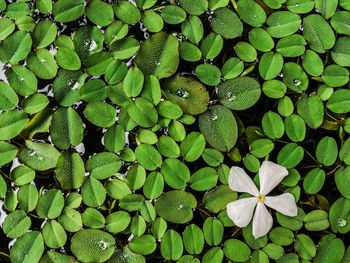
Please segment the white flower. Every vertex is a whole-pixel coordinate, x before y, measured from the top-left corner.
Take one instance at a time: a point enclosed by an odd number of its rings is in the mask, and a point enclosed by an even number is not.
[[[282,194],[277,196],[265,196],[269,193],[282,181],[284,177],[288,175],[288,170],[284,167],[269,161],[264,161],[259,170],[260,192],[258,190],[255,184],[242,168],[235,166],[231,168],[228,181],[231,189],[237,192],[245,192],[255,196],[253,197],[240,199],[227,204],[227,213],[236,226],[241,227],[246,227],[251,221],[255,209],[252,229],[254,238],[256,239],[267,234],[270,230],[273,224],[273,220],[265,205],[278,211],[287,216],[296,216],[298,212],[294,196],[289,193]]]

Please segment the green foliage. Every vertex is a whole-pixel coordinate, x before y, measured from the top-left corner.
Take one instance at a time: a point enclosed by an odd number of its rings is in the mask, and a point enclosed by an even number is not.
[[[350,63],[350,0],[182,0],[176,1],[138,0],[132,1],[72,0],[0,1],[0,174],[1,230],[0,261],[44,263],[103,262],[160,262],[166,260],[182,263],[259,262],[344,263],[349,261],[348,234],[350,230],[350,117],[349,67]],[[292,193],[298,207],[298,216],[291,217],[272,211],[273,229],[266,235],[257,239],[252,236],[253,222],[242,228],[235,226],[227,210],[228,203],[250,196],[232,191],[229,185],[230,168],[235,165],[244,168],[259,186],[259,170],[264,160],[270,160],[286,167],[289,173],[272,194]]]

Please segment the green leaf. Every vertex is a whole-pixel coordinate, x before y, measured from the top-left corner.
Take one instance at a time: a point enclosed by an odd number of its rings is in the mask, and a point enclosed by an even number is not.
[[[299,164],[302,160],[304,156],[304,151],[302,147],[297,145],[296,143],[287,143],[279,152],[277,158],[277,162],[288,169],[292,168]]]
[[[40,12],[44,14],[48,14],[51,13],[52,9],[52,3],[53,5],[52,1],[48,0],[37,0],[35,3],[37,8],[39,11]]]
[[[165,23],[172,25],[178,24],[183,22],[186,18],[186,13],[181,7],[174,5],[165,5],[163,9],[161,11],[161,16],[163,19]]]
[[[60,216],[59,215],[58,221],[63,227],[66,230],[70,232],[76,232],[82,229],[82,224],[81,213],[73,209],[69,208],[65,208]]]
[[[46,20],[47,21],[42,21],[35,25],[32,35],[33,42],[33,46],[38,49],[43,48],[48,46],[55,40],[57,33],[57,28],[55,24],[53,22]]]
[[[27,116],[24,112],[15,110],[14,110],[9,111],[0,113],[0,140],[8,140],[13,138],[17,136],[26,125],[27,124],[29,120]]]
[[[118,179],[108,179],[104,184],[104,186],[109,196],[113,198],[114,199],[118,200],[129,194],[131,194],[131,191],[126,183]]]
[[[55,100],[63,107],[68,107],[79,101],[81,99],[80,95],[79,90],[84,83],[88,75],[79,70],[75,71],[66,70],[62,69],[58,72],[58,76],[55,79],[53,86],[53,91]]]
[[[144,24],[144,25],[150,32],[155,33],[161,31],[164,25],[164,24],[163,20],[161,16],[155,12],[151,10],[146,10],[142,15],[142,21]]]
[[[190,172],[187,166],[182,162],[177,159],[169,158],[163,162],[163,163],[161,167],[161,172],[164,177],[165,182],[171,187],[177,189],[181,189],[185,187],[190,178]]]
[[[213,147],[218,150],[223,151],[228,151],[233,148],[236,142],[238,135],[238,130],[236,121],[231,111],[224,106],[216,105],[206,112],[199,117],[199,127],[201,132],[204,136],[207,142]]]
[[[105,219],[104,217],[97,209],[88,207],[82,214],[82,221],[85,226],[92,228],[100,228],[104,227],[105,223]]]
[[[211,21],[211,26],[214,32],[220,35],[225,38],[230,39],[236,38],[237,37],[241,35],[243,31],[243,24],[235,13],[230,10],[231,9],[225,8],[219,8],[214,11],[214,13],[213,17]]]
[[[261,76],[264,80],[270,80],[278,76],[282,69],[283,65],[283,58],[279,53],[275,53],[271,51],[270,52],[264,53],[264,54],[261,58],[259,65],[259,72]]]
[[[343,197],[335,201],[332,205],[329,212],[329,218],[331,227],[333,232],[336,233],[338,232],[344,234],[342,233],[347,233],[350,229],[349,221],[350,217],[349,213],[350,211],[350,200]]]
[[[334,164],[337,158],[338,154],[338,149],[336,140],[333,137],[325,136],[320,141],[317,146],[316,151],[316,157],[318,161],[326,166],[330,166]]]
[[[288,138],[294,142],[300,142],[304,140],[305,139],[306,131],[306,126],[304,121],[299,115],[295,114],[290,114],[285,120],[285,130],[288,137]]]
[[[122,21],[127,24],[134,24],[138,22],[141,18],[141,14],[137,7],[132,4],[131,2],[125,1],[118,1],[118,3],[113,6],[114,11],[117,17]]]
[[[90,158],[88,160],[86,163],[86,167],[87,171],[89,171],[91,176],[97,179],[102,180],[107,178],[118,172],[121,166],[121,162],[117,155],[114,154],[109,152],[103,152],[94,155]]]
[[[203,24],[198,16],[191,16],[183,22],[181,26],[182,32],[188,39],[190,41],[196,44],[200,42],[202,40],[204,32]]]
[[[223,47],[223,40],[221,36],[214,33],[211,33],[205,37],[201,44],[201,51],[204,57],[208,59],[213,59],[219,55]]]
[[[57,52],[55,55],[58,65],[64,69],[69,70],[79,70],[81,66],[81,62],[79,57],[75,51],[69,48],[65,47],[59,47]]]
[[[260,51],[267,52],[271,50],[274,46],[274,42],[272,38],[268,32],[262,28],[253,28],[249,33],[248,37],[249,41],[256,49]]]
[[[303,181],[303,185],[305,192],[309,193],[310,194],[315,194],[321,190],[324,184],[326,176],[325,171],[319,168],[315,168],[308,172]]]
[[[208,210],[214,213],[217,213],[222,210],[226,209],[226,205],[231,202],[236,200],[237,198],[237,193],[233,191],[226,185],[218,185],[218,186],[209,192],[205,193],[203,197],[203,202]]]
[[[337,239],[335,234],[329,234],[324,236],[323,236],[318,243],[318,249],[315,257],[313,262],[316,263],[324,263],[329,260],[330,262],[339,263],[342,259],[344,255],[345,251],[345,247],[343,241],[338,238]]]
[[[323,122],[324,114],[324,107],[322,102],[320,98],[316,95],[306,96],[308,95],[303,95],[299,101],[297,105],[297,110],[298,114],[302,117],[308,126],[315,129],[321,126]]]
[[[143,188],[143,192],[146,198],[152,199],[156,199],[157,198],[162,194],[164,186],[164,180],[162,174],[158,172],[153,172],[149,174],[146,179]]]
[[[219,84],[220,83],[221,71],[216,66],[209,64],[201,64],[196,67],[196,74],[200,81],[209,86],[215,86]]]
[[[42,229],[42,234],[46,245],[51,248],[57,248],[61,247],[65,245],[67,240],[67,235],[63,228],[57,221],[53,220],[51,221],[47,221]]]
[[[229,239],[225,241],[224,246],[224,250],[223,250],[226,257],[237,262],[244,262],[248,260],[250,258],[251,252],[248,246],[243,242],[237,239]]]
[[[130,37],[126,38],[124,38],[120,40],[114,41],[110,46],[110,50],[112,55],[114,59],[127,59],[131,57],[139,50],[140,46],[139,42],[134,38]]]
[[[86,106],[85,111],[84,110],[87,119],[92,123],[97,126],[102,127],[109,127],[113,125],[114,125],[116,116],[116,111],[114,107],[109,104],[102,102],[91,102]]]
[[[205,139],[203,135],[201,133],[197,132],[193,132],[189,134],[188,134],[182,142],[181,141],[180,150],[181,154],[187,162],[192,162],[198,159],[202,154],[205,148]]]
[[[134,122],[142,127],[152,127],[158,120],[158,115],[156,110],[152,103],[145,99],[140,97],[139,97],[134,100],[134,101],[129,103],[126,108],[129,116]]]
[[[348,70],[344,67],[343,67],[336,65],[330,65],[325,68],[325,69],[321,77],[322,79],[328,86],[333,87],[339,87],[345,85],[349,80],[349,76],[350,74]]]
[[[297,57],[302,56],[305,52],[306,47],[305,49],[306,42],[303,36],[298,34],[294,34],[285,37],[279,40],[276,46],[276,51],[280,53],[283,57]]]
[[[106,71],[104,77],[106,82],[112,85],[117,83],[123,80],[125,77],[127,73],[127,68],[126,63],[120,60],[116,59],[111,62],[106,69]]]
[[[32,45],[32,41],[31,37],[27,32],[23,31],[16,31],[9,36],[4,40],[1,42],[0,49],[0,59],[3,63],[7,63],[8,62],[14,65],[23,60],[26,59],[31,49]]]
[[[272,139],[278,139],[282,137],[284,133],[284,124],[280,115],[274,112],[268,112],[266,113],[265,113],[262,119],[262,127],[264,132],[266,136]]]
[[[123,84],[125,95],[129,97],[137,97],[140,93],[142,89],[144,81],[144,76],[141,71],[137,68],[130,67],[125,77]]]
[[[24,211],[20,210],[16,210],[8,214],[8,215],[3,222],[3,232],[10,238],[16,238],[20,237],[25,234],[30,227],[31,225],[31,220]]]
[[[174,36],[166,34],[165,32],[161,32],[153,35],[145,41],[143,43],[135,59],[135,62],[139,69],[146,75],[153,75],[160,79],[169,77],[175,73],[178,67],[179,61],[179,55],[178,48],[179,44],[177,40]]]
[[[281,38],[292,34],[296,32],[299,28],[301,24],[301,19],[299,15],[288,11],[279,11],[272,13],[268,18],[266,22],[268,26],[266,30],[272,37],[277,38]]]
[[[112,23],[114,19],[114,14],[113,9],[109,4],[99,0],[89,0],[86,6],[85,13],[89,20],[95,24],[103,27],[108,25]]]
[[[145,169],[153,171],[154,170],[161,166],[162,162],[162,158],[159,152],[152,146],[145,144],[141,144],[136,147],[135,152],[136,158],[137,160]]]
[[[143,255],[147,255],[153,253],[156,248],[157,248],[156,241],[154,237],[150,235],[142,235],[144,236],[137,237],[133,239],[129,242],[129,245],[130,249],[136,253]]]
[[[224,230],[223,224],[216,218],[208,217],[204,222],[203,227],[203,231],[205,239],[208,245],[212,246],[216,246],[217,245],[222,241]]]
[[[87,102],[98,102],[103,100],[107,98],[107,89],[106,85],[104,81],[100,79],[92,79],[88,81],[80,88],[80,95],[83,100]]]
[[[18,239],[11,249],[10,256],[11,262],[17,263],[28,262],[38,262],[40,259],[44,251],[44,243],[42,235],[39,231],[33,231],[25,233],[21,238]]]
[[[283,69],[283,80],[285,84],[286,84],[288,88],[298,93],[301,93],[308,88],[309,80],[307,74],[303,71],[302,67],[297,64],[293,62],[289,62],[284,64]]]
[[[41,111],[49,104],[49,99],[43,94],[39,93],[35,93],[25,98],[21,103],[21,104],[23,111],[30,114],[37,113]],[[5,97],[6,99],[6,95],[4,95]]]
[[[84,182],[81,188],[81,193],[83,198],[83,202],[88,206],[92,207],[96,207],[101,206],[104,202],[106,197],[106,193],[104,188],[101,182],[100,182],[96,179],[95,178],[90,176]]]
[[[349,25],[350,21],[350,12],[346,11],[338,11],[332,16],[331,21],[331,25],[336,32],[341,34],[350,35]]]
[[[192,174],[192,175],[189,182],[190,182],[190,187],[196,191],[204,191],[208,190],[212,188],[216,185],[218,180],[218,176],[216,170],[210,167],[203,167]]]
[[[144,195],[136,194],[130,194],[126,195],[121,199],[119,204],[121,208],[122,208],[129,211],[135,211],[139,210],[141,206],[145,199],[143,196]]]
[[[287,89],[286,85],[281,81],[280,80],[272,79],[274,80],[265,81],[263,85],[262,89],[265,95],[271,98],[275,98],[276,99],[281,98],[284,96]]]
[[[349,199],[350,195],[350,187],[349,189],[350,183],[350,170],[349,166],[345,167],[347,168],[341,167],[336,171],[335,176],[335,182],[338,189],[341,194],[345,197]]]
[[[29,183],[33,181],[35,177],[35,171],[32,169],[24,165],[22,165],[15,167],[11,172],[9,178],[10,176],[11,181],[18,186],[24,185]]]
[[[305,215],[304,221],[305,227],[305,228],[310,231],[319,231],[327,229],[329,227],[328,214],[326,211],[322,210],[314,210]]]
[[[304,37],[307,41],[311,49],[319,53],[325,53],[329,49],[333,47],[335,43],[335,36],[330,26],[322,16],[315,14],[311,14],[303,19],[303,33]]]
[[[118,211],[116,212],[112,213],[106,217],[106,230],[112,233],[118,233],[124,231],[128,226],[131,220],[131,218],[130,216],[127,212],[123,211]]]
[[[205,11],[208,7],[208,1],[206,0],[179,0],[180,6],[188,13],[192,15],[200,15],[205,12]]]
[[[86,26],[83,26],[78,29],[73,37],[74,48],[76,53],[77,53],[83,63],[90,55],[102,51],[103,47],[103,42],[104,38],[103,34],[101,30],[94,26],[88,25],[84,25]]]
[[[166,98],[172,102],[180,106],[182,110],[186,113],[193,114],[200,114],[206,110],[209,102],[209,96],[205,88],[201,83],[190,78],[186,78],[181,76],[177,76],[167,79],[162,85],[162,90]]]
[[[210,249],[204,254],[202,261],[203,263],[218,262],[222,262],[223,258],[224,258],[224,254],[220,247],[214,247]]]
[[[39,78],[44,79],[52,79],[56,76],[57,72],[57,65],[55,60],[52,54],[46,49],[42,48],[43,49],[37,49],[35,53],[31,52],[28,57],[27,61],[29,69]]]
[[[304,234],[300,234],[296,235],[296,240],[294,245],[295,249],[298,253],[301,258],[307,260],[311,260],[316,254],[316,248],[312,239],[308,236]]]
[[[30,184],[26,184],[28,185],[21,186],[18,191],[17,194],[18,202],[18,206],[20,209],[30,212],[28,211],[33,211],[36,207],[38,202],[39,194],[37,189],[34,185]]]
[[[86,230],[81,230],[74,235],[71,240],[71,247],[72,253],[76,256],[78,260],[85,262],[104,262],[111,257],[115,250],[115,241],[114,237],[107,233],[100,230],[90,229],[84,229]]]
[[[78,153],[72,153],[64,152],[58,160],[56,170],[56,177],[60,184],[63,190],[68,190],[77,189],[81,186],[85,179],[85,172],[84,163],[82,159]]]
[[[10,19],[6,18],[0,18],[0,39],[1,41],[5,39],[13,32],[15,28],[15,24]]]
[[[197,206],[197,202],[194,196],[187,192],[180,190],[173,190],[167,192],[156,201],[155,206],[157,214],[163,218],[167,221],[174,223],[183,224],[190,221],[193,217],[192,209],[193,209]]]
[[[223,66],[221,71],[221,75],[226,79],[232,79],[240,75],[243,71],[244,67],[244,63],[237,58],[235,57],[228,59]]]
[[[321,75],[324,69],[323,61],[317,53],[313,51],[308,49],[305,53],[302,58],[303,59],[302,62],[303,67],[308,74],[312,76],[317,76]]]
[[[182,256],[183,252],[183,244],[181,236],[174,230],[168,230],[164,235],[161,241],[160,247],[161,253],[164,259],[171,260],[177,260]]]
[[[125,144],[125,132],[121,125],[117,125],[109,128],[107,130],[104,137],[104,144],[107,150],[108,150],[115,153],[118,152],[123,149],[123,148]]]
[[[35,143],[27,140],[24,146],[21,147],[18,155],[21,161],[26,165],[35,170],[42,171],[50,169],[55,168],[58,160],[61,155],[52,145],[44,143]]]
[[[186,251],[191,254],[199,254],[202,252],[204,245],[204,238],[202,230],[197,226],[194,224],[190,224],[192,225],[187,226],[184,231],[183,234],[183,240]]]
[[[74,1],[66,0],[60,0],[54,3],[52,13],[54,17],[54,18],[57,22],[61,22],[64,23],[76,20],[84,14],[84,9],[85,9],[83,0],[72,0]]]
[[[260,84],[254,79],[249,77],[238,77],[231,80],[227,80],[220,85],[218,89],[218,96],[222,104],[228,108],[234,110],[244,110],[249,108],[253,106],[258,100],[260,98],[261,92]]]
[[[63,150],[68,149],[71,145],[76,146],[82,142],[83,138],[83,123],[81,119],[77,113],[70,107],[66,108],[61,108],[54,113],[53,116],[50,128],[50,133],[53,143],[58,147]]]
[[[254,27],[260,27],[265,23],[266,19],[266,15],[264,10],[259,4],[252,0],[240,0],[237,5],[237,11],[241,19],[246,23]]]
[[[197,61],[201,59],[202,54],[199,48],[195,45],[189,42],[185,41],[184,41],[180,43],[179,49],[179,53],[181,58],[186,61],[193,62]]]
[[[146,261],[144,257],[142,255],[136,254],[130,251],[128,247],[124,246],[123,249],[117,249],[115,252],[108,261],[108,263],[117,263],[122,262],[126,260],[126,262],[133,262],[142,263],[146,263]]]
[[[337,64],[340,66],[350,66],[350,50],[348,46],[350,42],[350,37],[341,37],[339,38],[338,38],[334,47],[331,54],[332,58],[336,64]]]
[[[326,19],[330,18],[335,12],[337,8],[338,2],[338,0],[328,0],[330,1],[315,0],[315,7],[323,16]]]
[[[62,192],[59,190],[54,189],[50,189],[41,196],[40,197],[37,204],[36,211],[39,217],[44,218],[54,219],[60,215],[64,206],[64,200]]]

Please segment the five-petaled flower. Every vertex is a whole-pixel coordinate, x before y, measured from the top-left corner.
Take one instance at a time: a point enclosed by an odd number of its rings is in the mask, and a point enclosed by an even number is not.
[[[284,177],[288,175],[288,170],[284,167],[269,161],[264,161],[259,170],[260,192],[254,183],[242,168],[235,166],[231,167],[229,178],[229,185],[231,189],[237,192],[247,192],[255,197],[243,198],[227,204],[227,213],[236,226],[241,227],[247,226],[251,220],[255,209],[252,228],[253,235],[255,239],[265,235],[269,232],[273,224],[273,220],[265,205],[278,211],[287,216],[296,216],[298,212],[294,197],[291,193],[286,193],[276,196],[265,196],[268,194],[282,181]]]

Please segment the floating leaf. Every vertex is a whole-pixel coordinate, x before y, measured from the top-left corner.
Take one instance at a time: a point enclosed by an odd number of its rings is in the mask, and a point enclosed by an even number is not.
[[[153,75],[159,78],[166,78],[172,75],[176,72],[179,63],[179,59],[178,46],[179,44],[177,40],[174,36],[162,32],[153,35],[144,42],[143,43],[135,59],[135,62],[139,69],[146,75]]]
[[[181,190],[174,190],[166,193],[159,199],[156,201],[155,206],[157,214],[169,222],[183,224],[191,220],[193,216],[192,209],[197,206],[197,202],[194,196],[191,194]]]
[[[79,260],[83,262],[104,262],[111,257],[115,250],[115,241],[114,237],[107,233],[100,230],[90,229],[84,229],[86,230],[81,230],[75,234],[72,238],[71,243],[71,248],[72,252],[77,258]]]
[[[18,155],[22,162],[31,168],[35,170],[41,171],[50,169],[55,168],[58,160],[61,155],[52,145],[44,143],[35,143],[27,140],[24,146],[21,147]]]
[[[218,150],[223,151],[228,151],[233,148],[236,142],[238,136],[237,125],[236,121],[231,111],[224,107],[219,105],[216,105],[206,112],[199,117],[199,127],[201,132],[204,136],[206,140],[210,145]]]
[[[30,231],[32,232],[28,232],[18,239],[14,245],[11,249],[10,256],[11,262],[17,263],[28,262],[38,262],[40,259],[44,251],[44,243],[42,235],[39,231]]]
[[[219,8],[214,11],[214,13],[213,17],[211,21],[211,26],[214,32],[224,37],[224,38],[231,39],[235,38],[241,35],[243,31],[243,25],[242,23],[236,14],[229,9],[227,8]]]

